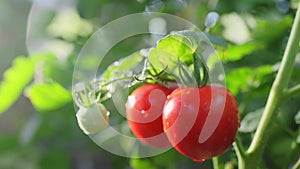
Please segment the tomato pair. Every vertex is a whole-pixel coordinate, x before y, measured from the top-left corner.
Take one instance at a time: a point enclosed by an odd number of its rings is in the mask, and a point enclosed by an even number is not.
[[[134,135],[144,143],[154,147],[165,148],[172,145],[178,151],[182,154],[189,157],[195,161],[202,161],[225,152],[230,146],[235,139],[239,125],[239,119],[238,106],[234,97],[225,87],[217,85],[210,85],[202,87],[192,87],[178,88],[173,90],[157,84],[145,84],[132,92],[126,104],[126,112],[128,124]]]

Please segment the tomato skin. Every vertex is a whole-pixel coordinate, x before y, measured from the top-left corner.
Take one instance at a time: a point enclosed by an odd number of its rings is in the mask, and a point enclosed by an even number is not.
[[[188,87],[186,88],[178,88],[171,93],[166,101],[163,112],[163,126],[169,140],[176,150],[195,161],[200,162],[218,155],[226,151],[231,145],[235,139],[239,125],[239,115],[237,102],[232,94],[224,86],[215,85],[203,86],[205,87],[195,88]]]
[[[145,144],[149,145],[156,148],[163,148],[172,147],[168,140],[163,130],[162,119],[162,113],[164,104],[167,97],[172,91],[172,89],[169,89],[161,85],[157,84],[146,84],[134,90],[130,95],[126,104],[126,112],[127,122],[131,130],[136,137]]]

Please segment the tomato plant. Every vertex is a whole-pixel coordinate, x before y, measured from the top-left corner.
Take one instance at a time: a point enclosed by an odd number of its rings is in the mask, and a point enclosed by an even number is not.
[[[229,148],[235,139],[239,125],[239,116],[237,103],[233,95],[223,86],[211,85],[201,87],[199,88],[181,88],[177,89],[169,95],[164,107],[163,118],[164,131],[165,131],[169,140],[176,150],[185,155],[191,158],[195,161],[203,162],[205,160],[221,154]]]
[[[146,84],[134,90],[130,95],[126,104],[126,115],[128,124],[133,134],[143,142],[151,146],[161,148],[166,148],[170,146],[166,136],[163,130],[162,119],[162,113],[164,104],[167,97],[171,92],[172,90],[165,87],[161,85],[155,84]]]
[[[88,164],[97,168],[171,169],[188,168],[240,169],[283,168],[299,169],[300,165],[299,153],[300,149],[300,75],[300,56],[299,52],[300,24],[299,0],[251,1],[224,0],[220,1],[199,1],[183,0],[173,1],[153,0],[117,1],[79,0],[77,4],[70,0],[62,0],[49,3],[41,3],[37,1],[23,2],[19,5],[13,1],[0,1],[0,6],[8,10],[0,10],[2,16],[19,16],[14,23],[10,17],[1,17],[0,25],[5,25],[1,31],[4,38],[0,39],[1,57],[0,68],[0,131],[0,168],[20,168],[24,169],[47,168],[79,168]],[[176,89],[167,94],[154,89],[145,100],[139,102],[151,107],[148,111],[160,108],[172,110],[167,121],[161,116],[148,123],[151,119],[139,117],[133,122],[126,113],[126,103],[140,85],[142,89],[144,85],[166,88],[174,84]],[[129,22],[124,22],[99,38],[89,41],[108,23],[116,23],[125,16],[127,18],[140,12],[144,18],[151,17],[151,12],[161,12],[192,22],[192,26],[174,27],[175,20],[166,19],[157,13],[150,22],[143,20],[144,24],[136,24],[134,19]],[[222,108],[215,106],[214,98],[219,95],[217,91],[221,93],[219,98],[225,97],[230,92],[236,98],[227,100],[237,100],[241,117],[240,126],[237,133],[235,123],[223,118],[229,111],[224,112],[230,106],[225,100],[223,115],[209,119],[211,111]],[[120,41],[114,41],[119,33],[130,31],[132,36]],[[161,32],[157,35],[149,34],[136,34],[135,28]],[[108,44],[115,44],[106,55],[96,50],[104,50]],[[73,89],[75,82],[86,85],[78,91]],[[159,105],[152,107],[151,97],[158,97]],[[191,111],[181,103],[190,103],[196,111]],[[163,147],[158,136],[171,143]],[[218,68],[224,68],[224,75],[214,74]],[[220,89],[210,90],[217,84],[224,84]],[[132,117],[144,110],[135,108]],[[94,145],[87,137],[99,139]],[[109,147],[108,151],[102,151],[103,145]],[[207,98],[208,107],[204,110],[206,101],[202,98]],[[229,139],[221,143],[227,133]],[[199,161],[206,159],[203,163],[196,163],[192,159]],[[76,102],[75,110],[79,109],[75,115],[73,101]],[[215,56],[206,55],[215,50]],[[82,71],[74,71],[79,65]],[[231,141],[236,135],[235,139],[230,150]],[[77,59],[86,52],[81,61]],[[239,121],[235,115],[231,120]],[[223,126],[208,125],[218,123]],[[30,13],[28,8],[32,5]],[[216,64],[217,59],[221,64]],[[95,68],[95,72],[90,71]]]

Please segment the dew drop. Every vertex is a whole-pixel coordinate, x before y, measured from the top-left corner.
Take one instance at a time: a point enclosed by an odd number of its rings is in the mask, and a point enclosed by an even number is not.
[[[170,123],[168,122],[166,122],[166,126],[168,126],[169,128]]]

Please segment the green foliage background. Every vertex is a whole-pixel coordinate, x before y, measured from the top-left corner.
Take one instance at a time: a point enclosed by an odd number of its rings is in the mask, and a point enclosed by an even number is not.
[[[47,30],[45,36],[52,45],[46,50],[32,54],[27,52],[25,40],[27,20],[31,4],[26,1],[13,0],[9,1],[1,0],[0,5],[0,70],[1,74],[0,93],[0,158],[0,169],[42,169],[53,168],[66,169],[70,168],[79,169],[101,168],[105,169],[116,168],[152,169],[171,168],[212,168],[212,161],[208,160],[202,164],[196,163],[172,150],[159,156],[145,159],[129,159],[113,155],[97,146],[80,130],[77,124],[71,93],[71,86],[72,74],[77,55],[85,42],[93,32],[110,21],[129,14],[146,11],[153,11],[169,13],[187,19],[204,31],[204,23],[206,15],[211,11],[217,11],[220,15],[220,21],[209,31],[213,35],[222,37],[229,43],[226,48],[217,46],[226,72],[226,84],[236,97],[238,101],[242,119],[238,138],[247,146],[250,142],[265,104],[272,83],[278,70],[278,66],[284,50],[292,23],[297,2],[296,0],[287,1],[283,0],[268,1],[256,0],[249,1],[227,0],[220,1],[214,0],[132,0],[128,1],[118,0],[79,0],[75,8],[61,14],[50,14],[45,19],[42,26]],[[280,111],[272,129],[272,134],[264,153],[261,168],[283,169],[288,168],[299,159],[300,145],[300,96],[296,95],[288,100]],[[144,47],[143,38],[133,38],[125,41],[108,54],[116,60]],[[222,167],[228,169],[237,167],[237,159],[232,148],[227,152],[219,157]],[[300,52],[298,55],[290,85],[300,84]],[[112,61],[106,59],[101,66],[100,71],[104,70]],[[94,61],[87,61],[87,64],[92,65]]]

